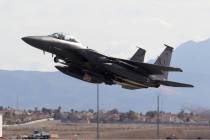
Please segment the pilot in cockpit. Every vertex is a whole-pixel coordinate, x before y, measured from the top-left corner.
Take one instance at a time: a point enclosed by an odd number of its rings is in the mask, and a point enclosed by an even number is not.
[[[78,43],[80,42],[78,41],[73,37],[69,35],[65,35],[62,33],[55,33],[51,35],[49,35],[49,36],[59,39],[68,41]]]

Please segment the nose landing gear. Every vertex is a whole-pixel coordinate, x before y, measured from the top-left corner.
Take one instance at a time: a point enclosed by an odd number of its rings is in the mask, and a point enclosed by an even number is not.
[[[59,59],[56,57],[54,57],[54,62],[57,63],[59,62]]]

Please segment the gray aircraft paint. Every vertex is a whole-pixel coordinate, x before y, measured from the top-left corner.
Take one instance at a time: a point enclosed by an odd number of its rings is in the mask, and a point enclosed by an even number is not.
[[[144,49],[140,48],[138,48],[138,49],[134,55],[132,56],[130,60],[140,62],[144,62],[144,59],[146,51]]]
[[[170,64],[172,56],[173,48],[169,46],[164,44],[166,47],[165,49],[157,59],[155,63],[153,64],[164,66],[170,66]],[[164,74],[157,76],[156,77],[161,80],[167,80],[168,78],[168,72],[164,72]]]
[[[118,84],[127,89],[136,89],[152,87],[158,88],[161,85],[177,87],[193,87],[192,85],[174,82],[172,81],[166,81],[169,71],[176,71],[183,72],[180,68],[169,67],[172,55],[173,48],[167,45],[166,48],[154,64],[143,63],[146,50],[139,48],[130,60],[128,60],[106,56],[99,53],[84,46],[78,41],[70,36],[59,33],[55,33],[55,34],[47,36],[34,36],[24,37],[21,39],[28,44],[32,46],[41,50],[46,51],[55,55],[54,61],[63,65],[61,66],[56,66],[57,69],[65,74],[79,79],[85,81],[92,83],[103,83],[111,85]]]

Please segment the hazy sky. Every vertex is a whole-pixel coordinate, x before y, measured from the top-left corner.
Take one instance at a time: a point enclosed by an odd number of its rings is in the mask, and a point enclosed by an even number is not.
[[[89,1],[81,0],[0,0],[0,31],[1,35],[0,58],[0,69],[20,70],[55,70],[53,60],[50,54],[43,55],[41,51],[31,47],[23,42],[20,38],[29,35],[45,35],[57,32],[63,32],[68,33],[74,36],[84,44],[104,54],[125,58],[129,58],[136,50],[136,45],[146,49],[147,53],[146,60],[157,57],[157,56],[164,48],[161,44],[167,43],[175,47],[184,42],[190,40],[194,40],[199,41],[210,37],[210,0],[87,0]]]

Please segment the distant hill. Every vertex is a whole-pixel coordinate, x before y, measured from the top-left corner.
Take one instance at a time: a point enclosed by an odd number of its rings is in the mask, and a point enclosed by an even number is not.
[[[101,109],[107,109],[118,108],[119,110],[124,111],[133,110],[143,112],[156,109],[156,98],[157,94],[161,94],[161,107],[163,110],[175,112],[179,111],[182,106],[201,106],[210,108],[210,93],[209,89],[210,83],[210,64],[209,60],[210,56],[210,39],[200,42],[189,41],[181,45],[176,49],[175,49],[171,65],[180,67],[185,71],[182,73],[172,73],[169,75],[169,79],[181,82],[191,83],[195,85],[195,88],[191,89],[187,89],[163,87],[159,89],[150,89],[136,90],[132,91],[123,89],[118,86],[111,86],[101,85],[100,88]],[[76,109],[83,110],[96,107],[96,85],[87,83],[70,77],[58,72],[47,72],[25,71],[10,71],[0,70],[0,105],[7,106],[11,106],[15,107],[16,105],[17,96],[19,96],[19,106],[22,108],[28,108],[41,107],[41,106],[57,108],[59,106],[66,110],[73,108]]]
[[[184,70],[190,72],[195,73],[206,74],[210,74],[210,64],[209,60],[210,56],[209,50],[210,52],[210,39],[207,40],[199,42],[190,41],[183,44],[178,47],[175,51],[173,57],[173,64],[181,66]]]
[[[210,101],[209,103],[210,95],[210,64],[209,60],[210,56],[210,39],[209,39],[199,42],[189,41],[180,45],[177,49],[175,49],[172,61],[172,65],[174,65],[182,68],[185,72],[177,74],[176,73],[170,74],[170,78],[179,81],[185,81],[194,85],[196,87],[191,90],[186,89],[176,89],[176,91],[181,93],[180,98],[180,100],[182,100],[184,106],[190,106],[199,107],[210,108]]]

